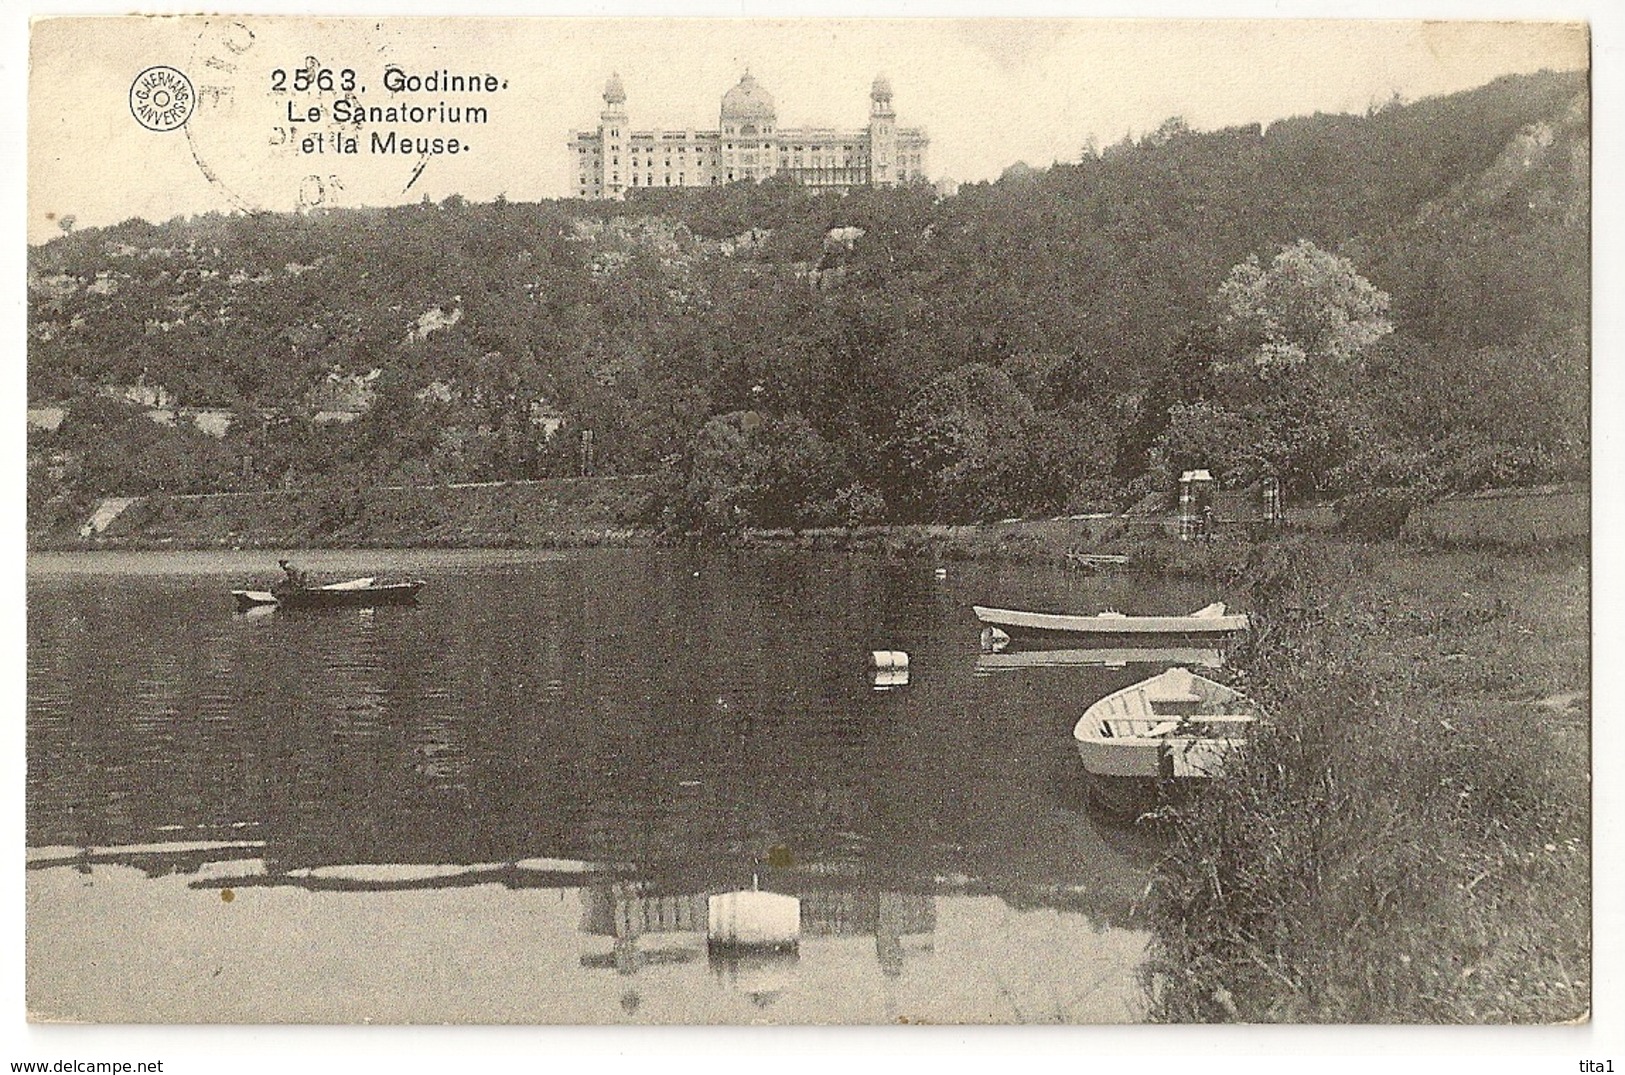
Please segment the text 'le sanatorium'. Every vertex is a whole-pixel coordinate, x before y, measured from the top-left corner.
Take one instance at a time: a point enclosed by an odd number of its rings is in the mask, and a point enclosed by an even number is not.
[[[484,125],[490,120],[488,107],[445,98],[450,95],[476,95],[486,100],[508,88],[507,80],[491,73],[455,73],[442,69],[420,74],[389,65],[372,85],[374,100],[368,100],[369,84],[353,67],[331,68],[309,63],[301,68],[276,68],[270,72],[271,93],[286,96],[285,107],[272,141],[294,147],[301,153],[437,155],[467,153],[472,148],[466,137],[427,136],[421,132],[425,125]],[[390,97],[378,104],[375,93],[379,87]]]

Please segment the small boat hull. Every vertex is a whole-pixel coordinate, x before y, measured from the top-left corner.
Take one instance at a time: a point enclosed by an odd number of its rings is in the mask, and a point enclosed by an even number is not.
[[[1100,776],[1154,780],[1200,778],[1222,775],[1224,756],[1243,742],[1240,737],[1170,736],[1165,738],[1108,740],[1090,739],[1078,741],[1077,748],[1086,772]]]
[[[319,587],[296,590],[279,596],[279,606],[292,609],[309,608],[362,607],[395,604],[414,604],[425,583],[419,581],[355,588]]]
[[[1195,614],[1176,616],[1130,616],[1107,613],[1089,616],[1042,613],[974,606],[975,615],[984,626],[984,648],[1015,643],[1055,648],[1076,647],[1081,639],[1133,638],[1137,644],[1172,643],[1184,640],[1220,639],[1247,631],[1250,622],[1245,614],[1225,614],[1221,604]]]
[[[1255,704],[1234,689],[1176,667],[1106,696],[1089,707],[1074,727],[1075,746],[1090,783],[1091,800],[1116,813],[1132,813],[1161,800],[1168,791],[1223,775],[1227,758],[1245,742],[1259,715]]]
[[[1078,741],[1077,746],[1085,771],[1095,776],[1118,777],[1155,780],[1161,778],[1163,770],[1163,755],[1167,746],[1162,739],[1140,739],[1103,740],[1093,739]]]
[[[343,584],[278,592],[270,591],[236,590],[232,593],[237,610],[245,612],[255,608],[270,606],[286,609],[302,609],[372,607],[384,605],[415,604],[425,583],[421,581],[365,585]]]

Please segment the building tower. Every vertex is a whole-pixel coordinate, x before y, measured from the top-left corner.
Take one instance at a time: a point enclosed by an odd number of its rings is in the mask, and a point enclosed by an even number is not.
[[[899,173],[896,169],[897,159],[897,138],[896,115],[892,106],[892,90],[888,79],[883,75],[877,75],[872,85],[869,135],[870,185],[889,186],[894,184]]]
[[[626,110],[626,94],[618,73],[612,73],[606,83],[603,95],[605,106],[601,113],[598,134],[602,160],[603,196],[612,199],[621,199],[625,186],[621,158],[630,132],[628,114]]]
[[[776,111],[774,99],[754,78],[747,69],[740,82],[722,97],[720,113],[720,137],[722,145],[722,173],[724,182],[765,179],[774,173],[776,156]]]

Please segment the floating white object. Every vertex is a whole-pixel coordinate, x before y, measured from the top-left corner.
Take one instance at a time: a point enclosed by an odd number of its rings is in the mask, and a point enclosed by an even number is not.
[[[903,651],[880,650],[871,652],[870,659],[870,667],[878,671],[907,671],[909,664],[909,655]]]
[[[742,890],[710,896],[708,902],[708,941],[714,945],[742,948],[788,948],[798,945],[800,928],[800,900],[796,897],[770,892]]]

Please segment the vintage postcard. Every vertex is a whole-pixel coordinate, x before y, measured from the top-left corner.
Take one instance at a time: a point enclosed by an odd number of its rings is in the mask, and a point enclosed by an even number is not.
[[[1585,1026],[1593,1012],[1591,748],[1591,29],[1581,22],[296,16],[41,17],[29,31],[27,205],[26,1014],[36,1024],[1027,1024],[1246,1023]]]

